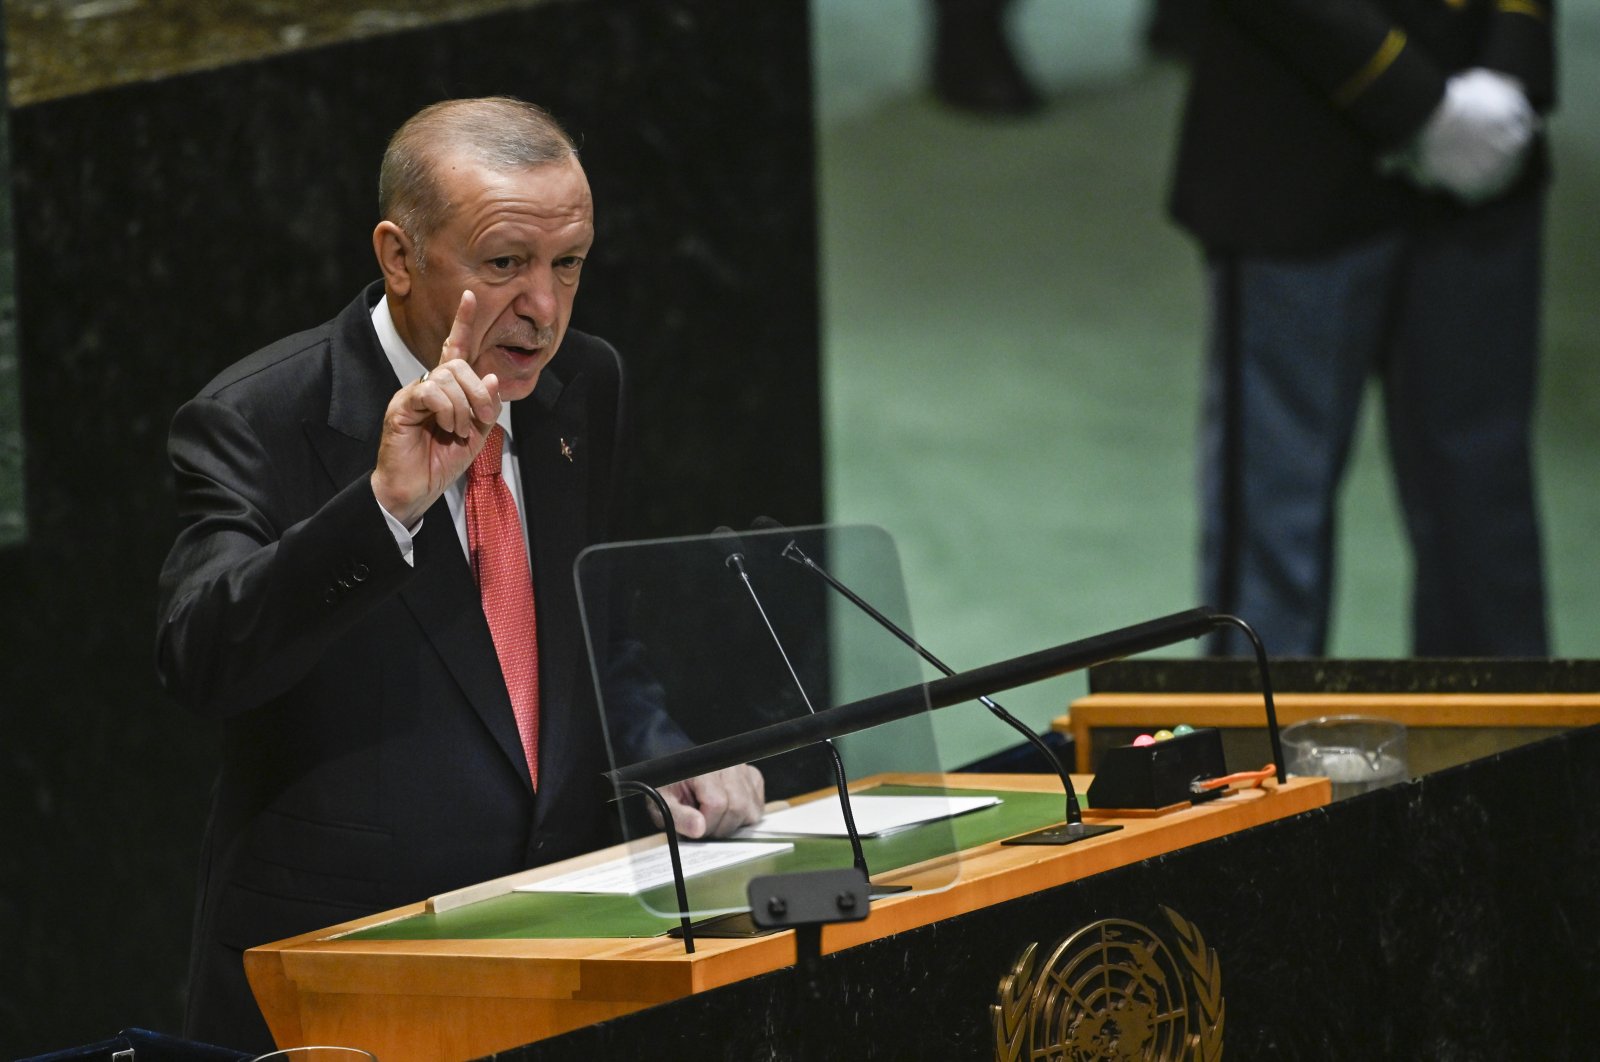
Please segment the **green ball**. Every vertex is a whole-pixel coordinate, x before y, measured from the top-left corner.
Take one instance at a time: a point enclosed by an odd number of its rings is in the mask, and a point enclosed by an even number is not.
[[[1194,732],[1194,728],[1188,724],[1179,724],[1172,729],[1172,736],[1182,736]]]

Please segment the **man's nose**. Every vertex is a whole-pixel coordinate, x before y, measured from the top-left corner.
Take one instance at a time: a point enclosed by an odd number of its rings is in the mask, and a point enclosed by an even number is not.
[[[521,280],[514,310],[520,316],[530,321],[540,328],[547,328],[554,325],[558,306],[555,288],[555,278],[553,270],[547,266],[530,269]]]

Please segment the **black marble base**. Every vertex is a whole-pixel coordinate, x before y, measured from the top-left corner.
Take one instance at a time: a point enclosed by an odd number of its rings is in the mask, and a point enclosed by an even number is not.
[[[1600,727],[1568,735],[864,946],[822,957],[815,997],[790,968],[499,1055],[534,1062],[643,1057],[652,1045],[670,1044],[675,1057],[743,1059],[992,1059],[997,1051],[989,1011],[1001,979],[1027,945],[1037,942],[1043,957],[1059,939],[1099,919],[1126,919],[1160,931],[1171,908],[1200,932],[1219,960],[1226,1057],[1238,1059],[1589,1059],[1600,1038]]]
[[[1590,693],[1600,690],[1600,660],[1528,659],[1342,659],[1276,658],[1269,660],[1273,691],[1301,693]],[[1254,659],[1181,659],[1145,658],[1118,661],[1090,668],[1088,681],[1090,693],[1233,693],[1261,691],[1259,673]]]

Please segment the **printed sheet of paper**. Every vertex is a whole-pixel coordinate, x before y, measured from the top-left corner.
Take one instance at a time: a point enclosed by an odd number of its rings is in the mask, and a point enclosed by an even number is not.
[[[988,795],[968,797],[936,796],[876,796],[851,794],[851,806],[858,832],[864,838],[879,837],[929,822],[945,819],[1002,803],[1000,798]],[[767,815],[758,823],[739,832],[739,837],[795,836],[848,837],[839,797],[835,795],[787,808]]]
[[[592,867],[515,887],[517,892],[546,892],[630,895],[674,882],[669,849],[663,844],[644,852],[633,853]],[[680,843],[679,849],[685,878],[771,855],[778,855],[793,849],[793,843],[745,841],[741,842]]]

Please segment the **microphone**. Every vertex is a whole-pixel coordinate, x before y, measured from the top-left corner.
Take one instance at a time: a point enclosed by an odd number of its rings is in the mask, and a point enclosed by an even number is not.
[[[987,695],[979,695],[977,699],[994,715],[1019,733],[1044,755],[1060,778],[1065,794],[1065,823],[1004,841],[1005,845],[1063,845],[1121,829],[1115,825],[1088,825],[1083,822],[1081,806],[1069,773],[1059,759],[1033,730]],[[953,676],[956,672],[914,639],[911,635],[814,561],[791,539],[780,552],[780,556],[807,569],[946,676]],[[752,531],[781,532],[785,530],[783,525],[770,517],[758,516],[752,522]]]
[[[725,566],[738,572],[748,586],[749,580],[744,564],[745,556],[744,545],[739,535],[726,525],[721,525],[713,531],[711,542],[722,552]]]
[[[771,622],[745,567],[745,552],[742,540],[732,529],[724,525],[715,529],[712,540],[723,552],[725,565],[736,572],[747,590],[809,714],[816,715],[816,710],[782,642]],[[853,865],[869,879],[869,895],[884,895],[908,890],[910,886],[903,885],[895,886],[870,884],[870,872],[854,817],[843,763],[831,738],[823,738],[820,743],[828,750],[834,768],[835,782],[848,837],[851,845]]]

